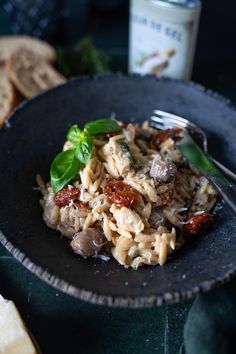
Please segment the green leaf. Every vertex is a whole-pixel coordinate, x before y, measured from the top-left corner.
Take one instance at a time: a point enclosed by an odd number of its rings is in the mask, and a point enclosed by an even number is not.
[[[54,193],[56,193],[59,191],[76,176],[81,166],[81,162],[77,159],[75,155],[76,149],[69,149],[58,154],[54,159],[51,166],[50,173],[51,179],[51,183]]]
[[[84,128],[84,130],[88,133],[92,135],[108,133],[113,132],[119,132],[122,130],[120,126],[118,125],[117,121],[109,119],[101,119],[99,120],[91,121],[86,124]]]
[[[93,142],[91,136],[85,131],[81,131],[78,127],[77,125],[73,125],[69,130],[68,134],[67,135],[67,139],[72,143],[73,143],[76,148],[76,150],[75,154],[78,160],[82,163],[86,165],[90,159],[91,157],[93,146]]]
[[[88,75],[101,74],[106,73],[110,71],[110,58],[104,52],[99,50],[93,43],[91,39],[87,37],[83,37],[74,47],[60,48],[57,50],[56,65],[56,69],[64,75],[69,78],[73,76],[84,75]]]
[[[75,154],[78,160],[79,160],[85,165],[87,164],[91,157],[93,148],[93,142],[91,136],[89,136],[86,132],[82,132],[80,136],[80,138],[77,145],[76,146],[76,152]]]
[[[72,125],[68,132],[67,138],[75,147],[72,149],[67,150],[57,155],[53,161],[50,169],[51,183],[54,193],[56,193],[60,190],[75,177],[78,172],[82,166],[87,164],[91,157],[93,148],[93,141],[91,135],[98,134],[102,134],[112,132],[118,132],[122,130],[119,126],[117,122],[109,119],[100,119],[102,120],[92,121],[86,124],[85,128],[82,132],[77,125]]]
[[[72,125],[67,134],[67,139],[76,146],[79,143],[81,134],[82,132],[78,127],[77,125]]]
[[[216,167],[209,159],[201,148],[194,141],[189,134],[185,133],[183,136],[183,139],[178,142],[177,143],[177,147],[180,151],[182,155],[196,167],[203,175],[208,176],[220,173],[218,169]]]

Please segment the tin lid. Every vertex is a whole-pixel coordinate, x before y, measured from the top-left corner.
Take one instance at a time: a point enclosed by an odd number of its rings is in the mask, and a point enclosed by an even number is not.
[[[196,8],[201,7],[201,0],[152,0],[155,4],[160,5],[164,7],[178,7],[188,9],[192,9]]]

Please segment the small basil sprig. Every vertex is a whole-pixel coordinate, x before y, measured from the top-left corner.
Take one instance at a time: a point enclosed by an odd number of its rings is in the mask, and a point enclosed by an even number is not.
[[[76,156],[80,162],[81,161],[85,166],[88,163],[91,157],[92,152],[93,148],[93,141],[91,137],[87,134],[83,132],[82,134],[81,132],[81,138],[78,143],[76,150]]]
[[[88,163],[91,157],[93,148],[93,142],[92,135],[103,134],[114,132],[118,132],[122,130],[116,121],[108,119],[101,119],[94,121],[88,122],[85,126],[83,131],[79,129],[77,125],[72,125],[68,132],[67,137],[68,141],[72,143],[74,147],[68,150],[64,151],[60,153],[55,157],[53,161],[50,169],[51,183],[54,193],[56,193],[59,191],[74,178],[82,167]]]
[[[60,190],[75,177],[79,170],[81,166],[81,162],[77,159],[75,155],[76,149],[69,149],[58,154],[53,161],[50,169],[51,183],[54,193],[56,193]]]
[[[67,134],[67,140],[69,141],[75,145],[77,145],[78,142],[80,138],[80,136],[82,132],[78,127],[76,124],[74,125],[72,125],[69,130]]]
[[[108,133],[114,132],[118,132],[122,130],[121,128],[115,120],[105,119],[102,119],[98,120],[89,122],[85,125],[84,130],[88,132],[88,133],[92,135]]]
[[[93,143],[92,138],[85,130],[83,131],[80,130],[77,125],[73,125],[69,130],[67,136],[68,141],[72,143],[76,147],[76,151],[75,154],[79,161],[80,161],[85,165],[87,164],[91,157],[93,147]]]

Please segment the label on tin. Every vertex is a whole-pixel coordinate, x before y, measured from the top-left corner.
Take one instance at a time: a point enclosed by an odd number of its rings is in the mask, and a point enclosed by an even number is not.
[[[129,60],[129,71],[141,74],[154,74],[158,76],[164,76],[181,79],[189,79],[191,73],[195,38],[196,27],[192,21],[174,21],[174,16],[169,16],[169,20],[162,19],[158,12],[158,7],[146,1],[134,0],[132,5],[130,15],[130,37]],[[173,8],[173,12],[176,10]]]

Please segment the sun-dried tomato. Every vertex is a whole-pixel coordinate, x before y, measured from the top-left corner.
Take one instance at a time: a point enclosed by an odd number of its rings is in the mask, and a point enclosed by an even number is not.
[[[183,235],[186,240],[190,239],[207,231],[207,230],[214,220],[214,218],[213,214],[205,212],[206,213],[204,213],[200,215],[193,215],[188,217],[186,221],[188,222],[184,226],[183,231]]]
[[[63,207],[70,204],[71,202],[75,202],[79,196],[80,194],[80,189],[78,188],[72,187],[66,187],[56,193],[55,198],[55,204],[60,207]]]
[[[157,132],[157,133],[152,135],[148,145],[149,148],[154,149],[158,148],[163,142],[170,138],[174,139],[176,141],[180,140],[181,138],[180,134],[182,130],[183,129],[177,128],[173,129],[168,129],[161,131]]]
[[[79,201],[75,201],[73,204],[73,206],[77,207],[83,216],[87,216],[87,214],[88,214],[90,210],[87,205]]]
[[[118,207],[130,207],[134,204],[139,202],[141,198],[140,194],[136,191],[132,187],[121,181],[116,179],[111,178],[107,180],[106,184],[103,188],[103,192],[107,198],[109,202],[113,203]]]

